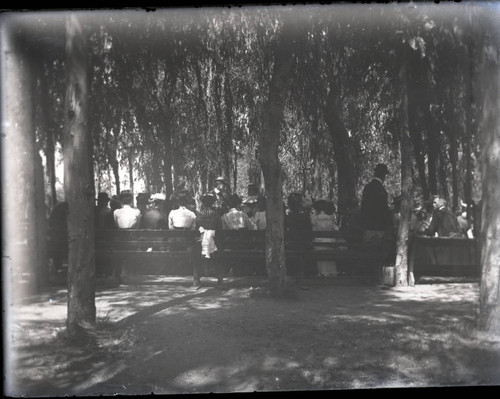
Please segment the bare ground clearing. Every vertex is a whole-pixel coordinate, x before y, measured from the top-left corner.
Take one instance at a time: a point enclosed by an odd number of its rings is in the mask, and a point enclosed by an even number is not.
[[[65,341],[66,290],[60,286],[22,303],[11,304],[15,319],[8,327],[14,343],[14,356],[7,371],[7,394],[17,396],[105,395],[207,393],[386,388],[466,386],[500,386],[500,340],[471,335],[478,299],[478,283],[473,281],[428,280],[416,286],[398,289],[369,285],[358,280],[341,278],[303,280],[288,299],[276,300],[263,295],[264,280],[260,278],[229,278],[222,289],[218,289],[214,279],[205,279],[205,285],[199,290],[191,289],[189,277],[136,276],[128,278],[122,286],[114,287],[101,282],[98,286],[96,299],[98,323],[91,341],[76,346]]]

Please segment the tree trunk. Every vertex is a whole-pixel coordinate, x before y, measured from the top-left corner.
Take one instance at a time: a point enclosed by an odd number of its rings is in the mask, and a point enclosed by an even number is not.
[[[439,148],[441,149],[438,154],[438,169],[439,187],[438,192],[434,193],[442,195],[444,199],[449,199],[449,192],[448,188],[446,168],[448,164],[445,155],[444,147],[446,146],[442,142],[443,138],[442,136],[440,141],[439,139]]]
[[[115,159],[113,160],[111,160],[110,163],[115,181],[116,193],[118,195],[120,194],[121,190],[120,178],[119,173],[119,164],[117,160]]]
[[[42,160],[38,151],[34,151],[33,156],[34,171],[35,211],[35,222],[32,227],[37,235],[35,240],[36,244],[35,248],[36,256],[35,272],[37,275],[37,287],[39,291],[47,286],[49,281],[49,266],[48,261],[46,240],[47,236],[47,222],[46,213],[45,192]]]
[[[424,115],[429,106],[428,94],[426,90],[427,82],[427,64],[422,60],[419,51],[408,50],[409,62],[407,64],[405,73],[407,77],[407,105],[408,125],[412,142],[414,158],[416,163],[419,179],[424,199],[429,198],[429,187],[427,181],[426,169],[424,151],[424,144],[422,134],[424,123]]]
[[[35,65],[35,61],[22,51],[24,44],[6,34],[6,41],[2,43],[2,69],[3,83],[1,92],[2,114],[2,183],[3,237],[9,239],[4,239],[2,251],[2,279],[5,298],[19,298],[36,293],[37,285],[37,233],[32,223],[36,221],[35,168],[34,161],[35,141],[33,119],[33,86],[31,65]],[[9,310],[7,305],[7,319]]]
[[[128,159],[129,179],[129,184],[131,192],[134,193],[134,180],[133,161],[133,155],[132,151],[129,151],[127,155],[128,155]]]
[[[50,111],[48,106],[49,104],[47,100],[50,95],[47,86],[46,78],[43,73],[40,73],[40,97],[41,101],[39,103],[41,110],[42,129],[45,133],[46,137],[46,147],[45,149],[46,165],[47,174],[50,187],[50,210],[57,204],[55,161],[55,144],[53,126],[49,121],[51,120]]]
[[[490,43],[486,42],[479,47],[482,55],[480,74],[477,97],[481,99],[478,103],[480,111],[479,116],[479,129],[481,133],[483,146],[482,151],[482,175],[483,179],[482,196],[481,257],[482,270],[480,284],[479,313],[477,323],[479,329],[489,334],[498,336],[500,329],[500,248],[500,189],[500,115],[499,111],[500,75],[499,36],[495,21],[490,20],[489,33],[494,33]]]
[[[407,90],[408,84],[407,61],[406,53],[403,48],[403,57],[400,70],[400,78],[401,97],[400,110],[399,108],[401,129],[400,142],[401,166],[401,189],[402,199],[400,220],[398,227],[396,245],[395,276],[395,287],[407,286],[409,282],[408,269],[408,250],[409,228],[411,215],[411,211],[413,207],[412,157],[411,138],[408,123],[408,111]]]
[[[264,175],[266,198],[266,217],[267,221],[266,238],[266,262],[270,291],[273,296],[279,297],[284,295],[286,286],[286,270],[284,246],[284,216],[282,190],[282,173],[279,158],[279,140],[286,99],[290,85],[290,78],[292,66],[293,52],[292,44],[293,40],[291,28],[288,21],[285,21],[275,53],[274,65],[267,103],[264,109],[262,130],[260,136],[260,161]]]
[[[424,199],[426,202],[429,198],[430,194],[437,194],[438,190],[437,167],[438,160],[439,142],[438,138],[439,134],[439,130],[433,122],[431,127],[429,122],[427,132],[427,144],[428,166],[428,184],[429,192],[426,198],[424,194]]]
[[[311,122],[311,129],[312,133],[311,142],[311,156],[313,172],[312,175],[312,184],[311,191],[313,198],[320,198],[323,192],[322,188],[321,169],[321,165],[318,158],[320,152],[319,133],[318,125],[319,115],[314,115],[313,119]]]
[[[450,144],[449,149],[449,155],[451,167],[451,184],[452,190],[451,205],[451,209],[455,212],[458,206],[459,191],[458,176],[458,138],[456,134],[449,133],[449,139]]]
[[[474,73],[474,58],[475,54],[473,50],[474,45],[471,36],[468,42],[468,58],[466,63],[467,67],[465,73],[465,88],[466,92],[464,105],[466,110],[466,129],[463,141],[465,162],[465,173],[464,194],[464,198],[467,205],[467,218],[469,222],[472,222],[472,191],[473,175],[472,148],[474,141],[472,114],[473,102],[474,104],[472,81]]]
[[[87,44],[79,22],[76,16],[72,15],[66,20],[66,85],[64,155],[64,185],[66,197],[68,204],[68,234],[69,244],[68,267],[68,308],[67,327],[69,337],[75,337],[86,326],[94,324],[96,315],[95,298],[95,292],[94,203],[95,196],[93,178],[91,156],[92,149],[90,132],[88,128],[88,85]]]
[[[355,177],[356,163],[348,132],[343,123],[339,113],[340,112],[338,102],[339,99],[334,91],[331,89],[327,99],[326,108],[324,114],[326,122],[330,131],[334,150],[335,162],[337,166],[338,196],[338,204],[342,203],[347,199],[356,197],[356,181]]]
[[[174,185],[172,179],[172,165],[173,161],[172,150],[172,128],[169,117],[165,121],[165,129],[163,133],[163,139],[165,150],[163,159],[164,179],[164,188],[168,199],[174,190]],[[167,106],[171,106],[168,103]],[[167,114],[171,114],[168,111]],[[161,190],[157,191],[160,192]]]

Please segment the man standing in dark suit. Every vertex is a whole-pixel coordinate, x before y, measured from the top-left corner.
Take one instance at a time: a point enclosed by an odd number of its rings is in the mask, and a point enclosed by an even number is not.
[[[385,179],[389,172],[386,164],[378,164],[374,171],[374,178],[363,188],[360,214],[363,227],[365,231],[365,238],[369,241],[387,238],[392,231],[392,216],[388,204],[388,194],[384,186]]]

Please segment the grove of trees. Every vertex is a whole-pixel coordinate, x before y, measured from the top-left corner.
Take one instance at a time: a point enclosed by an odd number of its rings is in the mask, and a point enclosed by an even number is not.
[[[233,190],[245,195],[249,183],[257,184],[267,196],[268,273],[271,291],[279,297],[285,289],[286,268],[283,245],[283,200],[294,190],[312,198],[330,197],[339,205],[345,199],[359,196],[376,163],[385,162],[392,171],[386,182],[390,197],[403,194],[402,221],[398,234],[395,286],[411,284],[406,261],[410,210],[436,194],[443,195],[454,209],[462,203],[482,203],[482,258],[481,303],[478,325],[486,331],[500,327],[499,297],[500,265],[498,259],[500,140],[498,113],[499,72],[498,7],[491,3],[455,4],[396,4],[218,7],[146,10],[5,13],[2,17],[2,107],[3,192],[4,230],[4,253],[10,257],[7,266],[10,287],[17,287],[17,273],[36,270],[30,282],[34,288],[43,285],[47,270],[44,244],[46,211],[64,198],[69,204],[69,234],[70,238],[68,326],[95,319],[93,239],[93,205],[96,191],[118,194],[122,190],[172,193],[179,178],[185,176],[199,197],[221,173],[229,179]],[[58,191],[58,159],[64,163],[64,189]]]

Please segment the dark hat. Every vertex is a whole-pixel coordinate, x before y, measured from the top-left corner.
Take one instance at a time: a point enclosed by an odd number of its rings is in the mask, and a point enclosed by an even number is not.
[[[315,201],[314,201],[312,205],[313,207],[317,212],[322,211],[330,215],[334,213],[335,211],[335,206],[331,200],[327,199],[319,199]]]
[[[229,207],[233,208],[238,206],[241,204],[242,200],[240,196],[236,194],[233,194],[229,197],[228,202]]]
[[[98,195],[97,200],[99,202],[107,202],[111,199],[110,198],[108,194],[104,192],[100,192]]]
[[[216,200],[216,198],[213,194],[207,193],[203,195],[202,194],[201,201],[204,206],[210,206],[214,204]]]
[[[378,174],[382,174],[382,173],[387,175],[389,172],[388,168],[386,164],[385,164],[380,163],[376,165],[375,169],[375,173]]]
[[[222,176],[218,176],[215,181],[218,182],[222,182],[224,184],[228,185],[228,183],[226,179]]]
[[[123,200],[131,198],[133,199],[133,193],[129,190],[122,190],[119,196],[120,200]]]

